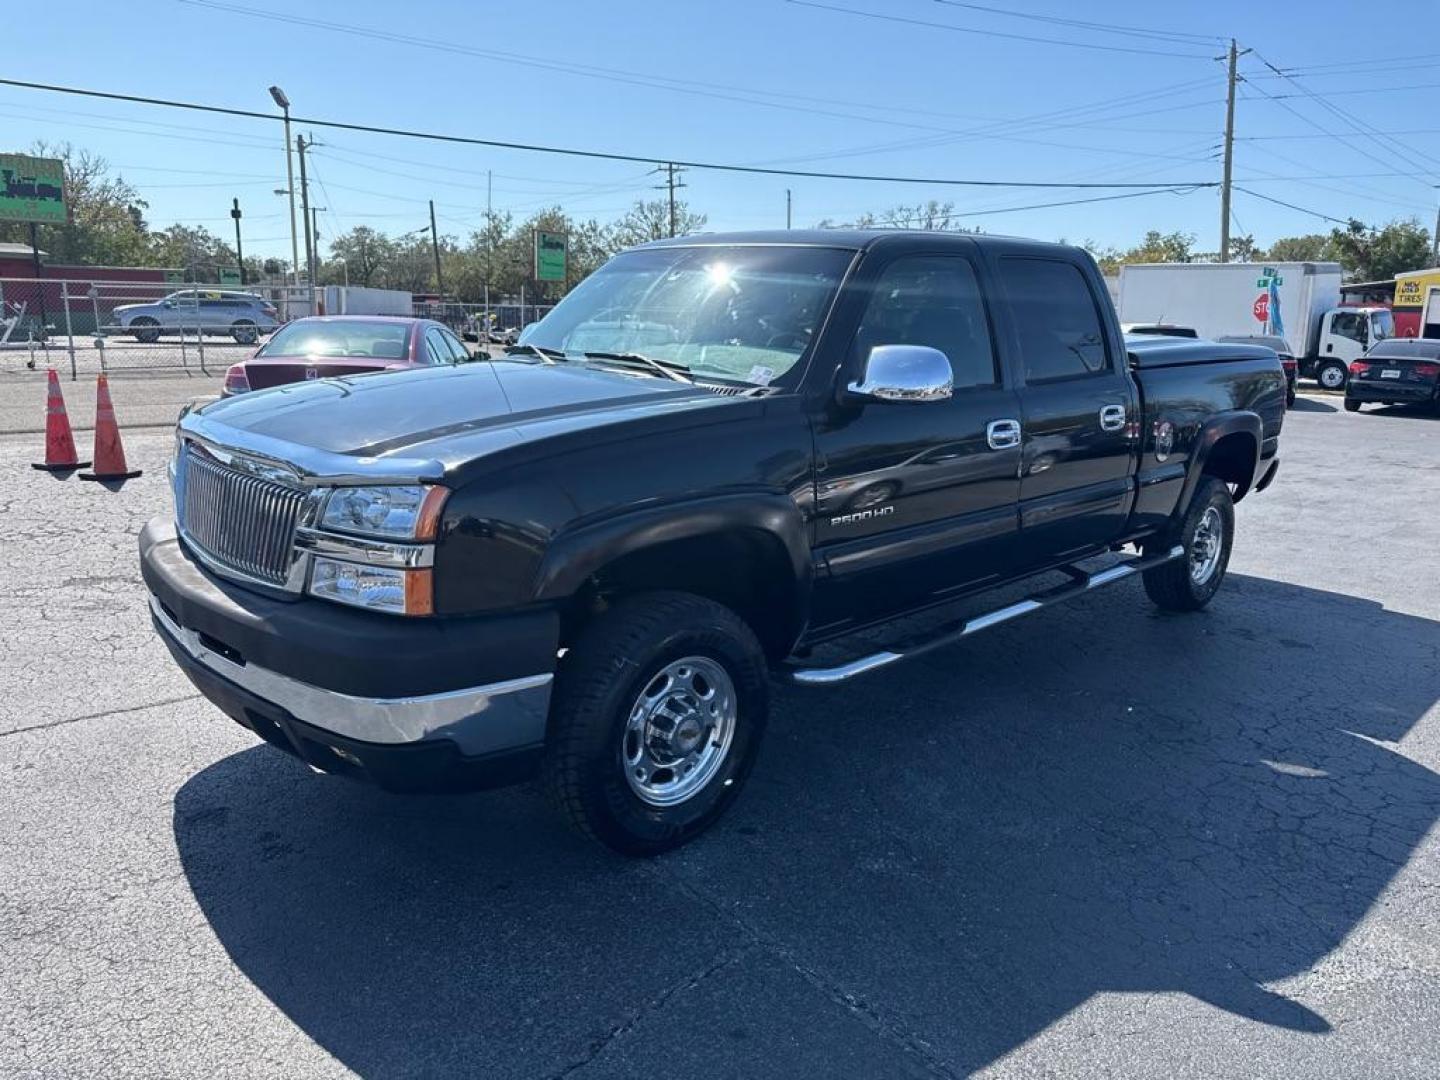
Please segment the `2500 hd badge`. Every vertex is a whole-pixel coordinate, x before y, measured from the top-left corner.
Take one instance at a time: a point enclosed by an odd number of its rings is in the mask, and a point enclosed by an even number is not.
[[[582,283],[500,360],[300,382],[207,404],[181,417],[171,469],[176,512],[145,527],[139,553],[155,626],[177,662],[210,700],[261,738],[317,768],[403,791],[484,787],[538,777],[556,807],[584,832],[626,854],[663,852],[701,834],[736,799],[761,749],[774,677],[808,687],[840,683],[1134,574],[1161,608],[1190,612],[1211,602],[1224,581],[1240,501],[1275,477],[1286,382],[1271,350],[1160,338],[1124,340],[1095,263],[1079,248],[994,237],[906,232],[782,231],[661,241],[620,254]],[[903,646],[844,648],[851,632],[1059,567],[1068,581]],[[821,643],[838,659],[815,661]]]

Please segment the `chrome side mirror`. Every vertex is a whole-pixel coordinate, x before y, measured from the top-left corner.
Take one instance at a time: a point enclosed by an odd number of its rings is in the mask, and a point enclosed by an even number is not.
[[[915,402],[944,400],[952,397],[953,385],[952,367],[948,358],[942,351],[927,346],[911,345],[880,345],[872,348],[865,362],[861,378],[848,384],[847,391],[853,396],[878,401]]]

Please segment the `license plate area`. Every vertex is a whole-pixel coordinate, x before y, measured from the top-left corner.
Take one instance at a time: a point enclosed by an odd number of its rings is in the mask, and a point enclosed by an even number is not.
[[[1383,379],[1396,379],[1400,378],[1402,373],[1400,369],[1391,368],[1380,371],[1380,377]]]

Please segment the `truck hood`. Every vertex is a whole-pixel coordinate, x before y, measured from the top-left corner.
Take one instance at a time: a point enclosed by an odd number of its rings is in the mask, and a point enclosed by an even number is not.
[[[547,364],[495,361],[456,366],[313,380],[240,395],[212,403],[185,416],[181,427],[212,442],[294,463],[306,458],[329,463],[325,472],[363,472],[364,462],[391,463],[405,472],[426,473],[425,465],[448,468],[485,453],[549,436],[594,428],[656,413],[683,413],[737,402],[705,389],[650,377],[621,374],[575,363]],[[319,451],[320,455],[292,454],[286,448]]]

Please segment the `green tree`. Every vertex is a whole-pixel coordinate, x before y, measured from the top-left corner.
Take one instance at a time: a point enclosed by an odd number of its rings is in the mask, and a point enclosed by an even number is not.
[[[188,281],[217,281],[220,267],[234,267],[237,261],[234,249],[202,226],[191,227],[175,223],[163,231],[149,234],[145,262],[152,266],[182,268]]]
[[[1337,258],[1354,279],[1363,281],[1382,280],[1401,272],[1428,267],[1431,261],[1430,234],[1416,219],[1398,219],[1376,229],[1352,218],[1345,227],[1333,230],[1330,237],[1330,246]]]
[[[671,236],[669,205],[666,199],[639,200],[612,226],[609,241],[615,250]],[[686,202],[677,200],[674,235],[682,236],[701,231],[707,223],[707,216],[691,210]]]
[[[1157,230],[1150,230],[1144,236],[1140,244],[1127,250],[1112,248],[1101,248],[1088,241],[1085,246],[1095,258],[1104,274],[1116,274],[1121,265],[1132,263],[1189,262],[1195,258],[1194,246],[1196,238],[1193,234],[1180,232],[1162,233]]]
[[[382,268],[395,260],[396,243],[383,233],[367,226],[358,226],[332,239],[329,245],[331,258],[322,265],[319,272],[320,281],[326,284],[339,284],[346,280],[347,272],[349,283],[358,286],[372,286]]]
[[[1264,260],[1274,262],[1300,262],[1331,261],[1333,257],[1330,237],[1323,234],[1308,234],[1277,239],[1263,256]]]

